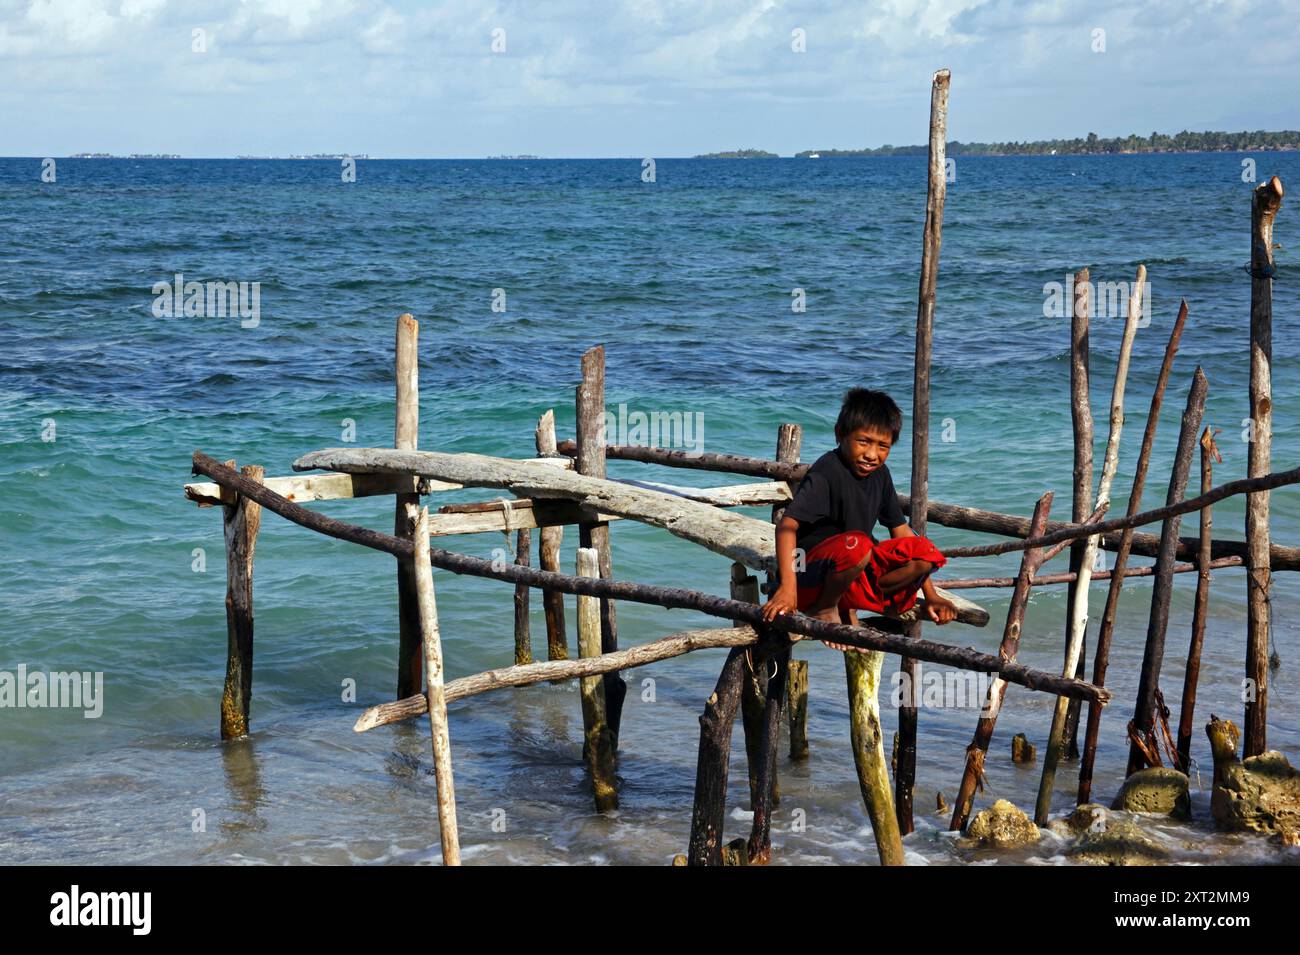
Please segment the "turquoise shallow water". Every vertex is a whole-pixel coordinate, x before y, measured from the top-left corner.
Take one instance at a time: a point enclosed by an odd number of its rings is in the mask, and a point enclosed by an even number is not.
[[[392,561],[266,516],[257,552],[254,737],[231,745],[216,739],[225,643],[221,517],[182,498],[193,449],[286,473],[298,454],[337,444],[349,418],[360,446],[391,444],[393,318],[407,309],[421,320],[422,447],[528,456],[537,415],[555,407],[560,437],[572,436],[572,397],[584,348],[606,344],[609,405],[703,415],[705,450],[770,456],[781,421],[804,425],[806,461],[827,449],[841,391],[860,382],[891,391],[908,412],[925,171],[923,158],[819,161],[658,161],[656,183],[642,183],[640,160],[361,162],[353,185],[330,162],[59,161],[57,183],[41,183],[39,159],[0,159],[0,621],[0,669],[103,671],[104,715],[92,721],[73,711],[0,709],[0,848],[8,862],[277,862],[424,861],[439,855],[426,725],[351,733],[358,710],[392,695],[396,638]],[[1246,473],[1249,186],[1240,182],[1241,155],[960,159],[947,204],[935,334],[931,498],[1027,515],[1043,490],[1057,491],[1056,517],[1067,514],[1071,461],[1067,320],[1043,317],[1043,287],[1087,263],[1098,281],[1127,281],[1144,261],[1152,284],[1152,323],[1137,334],[1114,511],[1122,513],[1156,372],[1180,296],[1192,309],[1163,412],[1145,505],[1161,503],[1187,387],[1198,362],[1211,381],[1206,420],[1223,429],[1216,484]],[[461,701],[450,708],[462,837],[470,861],[663,863],[686,844],[699,713],[723,657],[710,651],[631,672],[621,754],[622,808],[610,818],[593,814],[580,759],[581,716],[574,688],[542,686]],[[811,662],[811,761],[781,764],[783,801],[774,823],[777,862],[876,861],[851,763],[842,662],[821,645],[799,649]],[[511,662],[509,588],[441,574],[438,595],[450,678]],[[1125,587],[1095,792],[1108,801],[1120,777],[1147,620],[1150,582]],[[1243,572],[1215,573],[1198,714],[1240,717],[1238,693],[1245,639]],[[1300,291],[1288,268],[1292,213],[1282,208],[1274,338],[1274,468],[1296,466]],[[725,592],[729,563],[651,528],[619,524],[612,529],[618,577]],[[151,286],[180,272],[190,279],[261,282],[261,324],[247,329],[231,318],[155,318]],[[1300,747],[1295,662],[1300,656],[1293,575],[1276,579],[1270,744],[1294,755]],[[927,810],[940,789],[951,802],[976,712],[954,707],[922,710],[917,808]],[[1009,737],[1022,731],[1041,744],[1050,723],[1049,699],[1012,687],[989,761],[990,793],[1031,806],[1039,774],[1009,764]],[[1151,828],[1178,859],[1270,861],[1288,858],[1259,842],[1212,835],[1203,789],[1193,828]],[[1034,666],[1059,669],[1065,619],[1064,588],[1043,588],[1033,597],[1020,656]],[[1098,459],[1122,322],[1097,318],[1091,336]],[[1178,577],[1161,686],[1175,703],[1190,626],[1193,575]],[[625,645],[708,622],[696,615],[623,604],[618,618]],[[988,629],[933,628],[929,636],[995,650],[1007,592],[974,593],[995,618]],[[940,831],[945,820],[920,813],[913,862],[968,860]],[[369,499],[316,505],[334,516],[386,530],[392,503]],[[1274,540],[1300,544],[1297,490],[1272,495]],[[701,485],[742,479],[614,463],[611,473]],[[1215,536],[1241,538],[1245,511],[1239,498],[1215,507]],[[1013,574],[1015,555],[951,563],[952,575]],[[742,757],[733,762],[730,835],[745,832]],[[1300,157],[1259,155],[1259,173],[1300,182]],[[453,538],[447,546],[488,557],[501,537]],[[906,440],[889,460],[900,489],[910,473]],[[1062,768],[1056,808],[1073,804],[1073,765]],[[932,528],[942,547],[989,539]],[[544,628],[534,600],[534,652],[544,653]],[[807,312],[790,311],[794,287],[806,290]],[[1062,846],[1047,842],[1035,858],[1056,861]],[[192,570],[196,547],[207,552],[207,573]],[[506,312],[492,311],[493,289],[505,289]],[[1093,634],[1106,588],[1095,584]],[[357,703],[341,700],[346,680],[356,681]],[[461,491],[433,503],[491,496]],[[1193,754],[1209,761],[1199,730]],[[948,418],[956,440],[937,440]]]

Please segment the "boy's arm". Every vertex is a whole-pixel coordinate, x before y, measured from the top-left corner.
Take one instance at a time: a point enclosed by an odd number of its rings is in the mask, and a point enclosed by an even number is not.
[[[776,529],[776,551],[780,581],[778,588],[770,597],[763,610],[765,619],[770,620],[778,614],[797,609],[797,579],[795,569],[794,552],[796,548],[799,522],[788,516],[783,516]]]

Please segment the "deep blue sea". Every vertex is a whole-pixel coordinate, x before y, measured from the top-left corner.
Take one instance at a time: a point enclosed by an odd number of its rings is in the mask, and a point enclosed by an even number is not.
[[[436,861],[440,858],[427,723],[352,732],[359,711],[394,694],[397,635],[393,560],[265,515],[256,554],[253,736],[226,744],[217,737],[226,643],[221,513],[184,499],[193,449],[286,474],[299,454],[341,444],[350,420],[358,446],[392,446],[394,318],[407,310],[420,321],[422,448],[530,457],[537,416],[554,407],[561,439],[571,437],[581,352],[605,344],[610,407],[703,415],[703,449],[771,457],[780,422],[804,426],[804,461],[829,450],[841,393],[854,384],[889,390],[910,418],[913,343],[926,181],[925,158],[720,161],[659,159],[648,183],[640,160],[358,161],[356,182],[343,182],[338,161],[57,160],[57,181],[42,182],[40,157],[0,161],[0,670],[103,672],[102,716],[65,709],[0,709],[0,856],[10,863],[312,863]],[[1095,281],[1128,282],[1145,262],[1151,285],[1151,323],[1136,336],[1112,515],[1123,514],[1154,381],[1180,297],[1191,310],[1165,401],[1144,505],[1163,504],[1182,407],[1197,363],[1210,379],[1206,421],[1222,429],[1215,484],[1246,474],[1250,188],[1238,154],[1099,157],[958,158],[946,205],[934,335],[930,498],[1028,516],[1043,491],[1056,491],[1055,518],[1068,517],[1072,460],[1067,319],[1044,316],[1044,288],[1087,264]],[[687,844],[700,713],[724,656],[708,650],[627,673],[618,813],[596,815],[581,760],[581,713],[574,685],[545,685],[460,700],[449,708],[462,842],[467,862],[665,864]],[[774,862],[876,864],[875,848],[853,770],[841,655],[804,643],[796,652],[810,661],[810,760],[780,763],[782,801],[774,820]],[[978,713],[967,707],[921,710],[916,831],[905,843],[913,863],[997,860],[957,847],[932,809],[937,791],[951,803]],[[438,601],[449,678],[512,662],[512,589],[493,581],[438,575]],[[1275,471],[1300,464],[1300,289],[1291,255],[1300,214],[1285,203],[1277,222],[1273,386]],[[1124,587],[1094,794],[1108,803],[1122,775],[1152,588],[1148,577]],[[1246,585],[1241,569],[1215,572],[1197,716],[1241,717]],[[620,521],[611,528],[616,577],[727,593],[729,561],[655,529]],[[1300,598],[1291,572],[1274,583],[1270,746],[1300,753]],[[1263,839],[1216,836],[1208,819],[1209,745],[1197,729],[1193,824],[1143,823],[1178,861],[1297,861]],[[1011,686],[977,805],[1002,797],[1031,808],[1040,773],[1010,763],[1010,737],[1023,731],[1044,750],[1052,699]],[[186,280],[260,283],[260,318],[156,316],[154,284]],[[1060,670],[1066,621],[1065,589],[1035,592],[1019,654],[1031,666]],[[1091,331],[1092,398],[1099,463],[1123,317],[1095,317]],[[1176,725],[1195,574],[1177,577],[1162,683]],[[621,604],[620,639],[626,646],[713,621],[695,614]],[[989,628],[927,627],[929,637],[996,651],[1009,590],[965,591],[993,614]],[[312,504],[339,518],[390,531],[390,498]],[[704,486],[748,479],[612,462],[610,474]],[[1300,489],[1272,494],[1273,540],[1300,545]],[[736,731],[727,837],[748,834],[743,747]],[[944,576],[1014,574],[1018,555],[950,562]],[[1300,185],[1300,155],[1259,153],[1257,173]],[[1214,507],[1215,536],[1243,537],[1243,500]],[[443,542],[482,557],[505,544],[495,533]],[[1064,843],[1050,835],[1017,861],[1063,862]],[[908,485],[910,441],[903,439],[888,462],[901,491]],[[1055,810],[1073,807],[1075,763],[1059,772]],[[941,548],[992,539],[930,525]],[[546,653],[540,600],[533,600],[534,653]],[[1107,587],[1093,584],[1089,655]],[[497,492],[459,491],[429,503],[489,499]]]

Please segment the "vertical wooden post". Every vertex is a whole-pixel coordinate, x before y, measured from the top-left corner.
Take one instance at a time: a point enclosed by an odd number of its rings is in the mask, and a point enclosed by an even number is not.
[[[542,597],[547,633],[547,660],[568,660],[568,652],[563,595],[555,590],[542,589]],[[560,572],[560,553],[564,530],[562,525],[539,529],[539,566],[543,571]],[[553,410],[549,409],[540,417],[536,431],[536,449],[539,457],[552,457],[558,455]]]
[[[1273,227],[1284,193],[1280,179],[1275,176],[1252,192],[1251,242],[1250,399],[1251,430],[1247,477],[1257,477],[1269,473],[1271,466],[1271,373],[1272,285],[1274,272]],[[1269,514],[1270,492],[1261,491],[1248,494],[1246,518],[1248,604],[1246,668],[1247,689],[1243,731],[1243,758],[1260,754],[1266,750],[1269,625],[1271,570]]]
[[[715,687],[700,718],[700,732],[690,838],[687,856],[689,866],[721,865],[731,736],[741,698],[747,648],[737,647],[730,651]]]
[[[618,795],[615,787],[614,742],[608,724],[606,690],[599,675],[581,678],[580,684],[584,725],[584,751],[588,762],[597,811],[604,811],[618,808]],[[583,658],[600,656],[602,651],[602,634],[599,601],[597,597],[577,596],[577,603],[579,656]],[[587,577],[600,577],[598,555],[596,549],[583,547],[577,551],[577,575]]]
[[[1208,606],[1212,536],[1212,508],[1207,506],[1200,510],[1198,562],[1199,567],[1194,606],[1191,639],[1185,673],[1177,741],[1178,769],[1187,775],[1190,771],[1190,748],[1202,650]],[[1201,494],[1207,493],[1212,488],[1212,469],[1214,460],[1222,461],[1214,440],[1214,434],[1220,430],[1206,426],[1200,440]]]
[[[1133,517],[1140,509],[1145,481],[1164,393],[1188,313],[1186,302],[1182,301],[1170,335],[1152,396],[1145,429],[1126,512],[1127,517]],[[1100,687],[1104,685],[1108,667],[1108,656],[1117,615],[1118,599],[1125,579],[1124,574],[1135,529],[1129,528],[1122,533],[1119,547],[1115,555],[1107,599],[1099,631],[1094,661],[1093,684]],[[1080,765],[1077,804],[1082,805],[1091,801],[1091,787],[1102,709],[1100,705],[1090,702],[1084,748]]]
[[[914,371],[913,420],[910,495],[910,524],[916,535],[924,536],[927,531],[928,492],[928,430],[930,410],[930,377],[932,338],[946,186],[946,124],[950,72],[943,68],[933,76],[930,120],[927,209],[923,238],[923,252],[919,286]],[[902,657],[902,669],[906,677],[903,700],[899,712],[900,747],[898,760],[896,808],[901,831],[905,835],[913,831],[913,789],[915,777],[917,721],[916,688],[919,678],[919,666],[914,658]],[[907,635],[915,639],[921,636],[920,620],[908,625]]]
[[[884,654],[878,651],[850,652],[843,653],[850,706],[851,741],[860,788],[869,817],[882,866],[905,866],[902,836],[892,794],[880,720],[878,693]],[[896,622],[877,618],[871,621],[872,625],[888,625]]]
[[[750,837],[746,846],[748,864],[767,864],[771,855],[771,811],[778,803],[777,755],[781,710],[785,700],[789,658],[791,647],[787,645],[775,651],[769,658],[775,665],[774,672],[766,679],[764,708],[762,713],[756,782],[754,786],[753,817]],[[765,660],[760,665],[765,676],[769,663]]]
[[[582,384],[576,388],[576,469],[579,474],[601,478],[606,477],[605,392],[604,346],[595,346],[582,355]],[[598,553],[600,577],[612,580],[612,563],[608,522],[579,524],[580,547],[595,549]],[[605,700],[609,727],[615,748],[617,748],[626,684],[618,671],[604,674]],[[614,602],[603,596],[600,600],[601,640],[602,652],[609,653],[618,650],[616,613]]]
[[[395,360],[396,410],[394,448],[401,450],[416,450],[418,445],[419,399],[418,368],[418,322],[407,312],[397,318]],[[420,643],[419,608],[413,588],[415,580],[410,568],[399,561],[397,580],[399,615],[399,640],[397,698],[402,699],[418,693],[421,685],[422,650]],[[419,506],[418,479],[411,477],[409,490],[396,495],[394,535],[400,538],[411,539]]]
[[[414,530],[414,559],[409,567],[418,610],[419,630],[427,679],[426,694],[434,763],[441,845],[444,865],[461,865],[448,721],[444,691],[443,662],[430,556],[429,516],[427,508],[417,508],[416,524]]]
[[[790,759],[806,759],[809,751],[807,733],[808,691],[808,661],[793,659],[793,645],[786,665],[788,669],[786,706],[789,716]],[[802,429],[798,424],[786,423],[779,426],[775,460],[782,463],[798,463],[801,455]],[[785,505],[779,504],[772,507],[772,520],[775,525],[779,522],[785,511]],[[791,481],[786,483],[793,495],[799,482]]]
[[[514,636],[515,646],[514,659],[515,665],[525,665],[533,662],[529,619],[530,587],[525,584],[516,584],[513,602],[514,612]],[[530,567],[531,531],[528,527],[516,531],[516,566]]]
[[[222,506],[227,575],[226,613],[228,644],[226,675],[221,705],[221,739],[233,739],[248,735],[252,688],[254,616],[252,594],[254,552],[260,524],[261,505],[240,495],[233,504]],[[260,483],[265,475],[262,466],[248,465],[241,469],[242,474]],[[230,460],[224,463],[233,469],[236,461]]]
[[[1163,655],[1173,583],[1173,565],[1178,544],[1178,531],[1182,516],[1171,516],[1162,521],[1160,546],[1155,566],[1149,625],[1140,678],[1138,697],[1131,729],[1142,740],[1148,740],[1153,730],[1159,677]],[[1198,364],[1182,420],[1177,452],[1169,484],[1166,506],[1170,506],[1183,500],[1208,388],[1206,377]],[[1126,776],[1145,767],[1146,759],[1136,741],[1131,739]]]
[[[741,712],[747,759],[751,809],[756,808],[758,801],[759,770],[762,759],[763,733],[768,685],[768,668],[751,669],[747,664],[743,682]],[[759,591],[757,578],[749,574],[746,566],[736,561],[732,566],[730,582],[730,595],[733,600],[755,603],[759,603]],[[743,625],[736,621],[735,626]]]
[[[972,743],[967,747],[964,772],[955,801],[950,827],[954,831],[964,831],[969,819],[977,786],[983,787],[983,767],[1007,688],[1007,682],[996,676],[988,689],[984,708],[978,722]],[[1045,551],[1040,547],[1024,551],[1009,606],[999,652],[1000,659],[1007,662],[1016,661],[1024,617],[1029,599],[1033,577],[1045,558]],[[1031,521],[1028,537],[1040,537],[1046,526],[1054,495],[1049,491],[1038,500]]]

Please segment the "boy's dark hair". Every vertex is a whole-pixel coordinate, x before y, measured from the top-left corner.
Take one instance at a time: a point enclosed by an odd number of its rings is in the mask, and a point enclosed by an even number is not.
[[[835,427],[837,438],[862,428],[872,428],[888,432],[892,435],[893,442],[897,443],[902,425],[902,413],[891,397],[882,391],[858,387],[851,389],[845,394]]]

